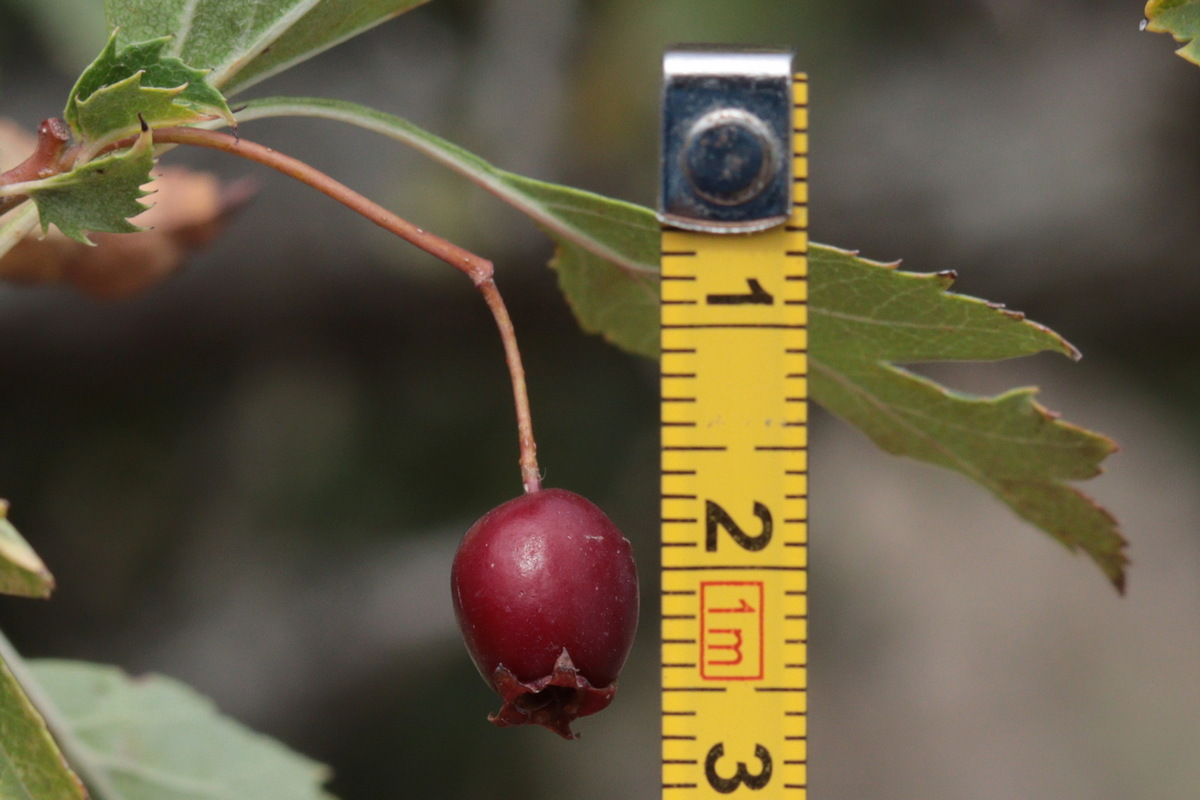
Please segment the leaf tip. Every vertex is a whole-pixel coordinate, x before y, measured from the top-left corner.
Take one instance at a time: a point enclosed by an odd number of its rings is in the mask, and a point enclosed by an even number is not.
[[[50,599],[56,588],[56,582],[49,570],[44,567],[36,572],[37,580],[33,588],[26,596],[31,599],[46,600]]]
[[[0,579],[0,593],[36,599],[48,599],[56,588],[55,579],[36,552],[31,548],[7,518],[10,503],[0,498],[0,566],[5,567]]]
[[[1130,560],[1124,551],[1128,543],[1124,538],[1116,534],[1119,544],[1117,550],[1111,554],[1105,562],[1098,562],[1105,575],[1120,597],[1125,597],[1127,588],[1127,568],[1130,564]],[[1114,525],[1117,520],[1113,519]]]
[[[1120,596],[1125,596],[1127,585],[1127,568],[1131,563],[1127,553],[1129,542],[1120,532],[1118,520],[1109,510],[1076,489],[1077,494],[1085,500],[1095,510],[1106,529],[1103,536],[1093,540],[1087,544],[1081,543],[1088,555],[1104,574]],[[1116,446],[1112,441],[1108,440],[1109,444]]]

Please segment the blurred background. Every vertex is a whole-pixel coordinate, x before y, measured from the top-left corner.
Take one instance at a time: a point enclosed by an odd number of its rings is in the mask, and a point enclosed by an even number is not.
[[[1037,383],[1044,405],[1121,443],[1104,476],[1084,487],[1121,518],[1133,559],[1127,596],[1119,599],[1087,559],[1072,556],[960,477],[883,455],[840,422],[818,414],[813,427],[812,793],[814,798],[1188,800],[1200,797],[1200,206],[1200,69],[1173,55],[1170,38],[1139,32],[1139,0],[912,0],[437,0],[245,93],[337,96],[402,115],[511,170],[651,205],[655,202],[660,54],[670,43],[710,41],[790,45],[811,81],[813,238],[919,271],[958,270],[958,291],[1005,303],[1060,331],[1086,354],[1080,364],[1049,356],[990,366],[939,367],[935,375],[959,389],[984,392]],[[259,121],[243,128],[246,136],[305,159],[416,221],[494,259],[524,348],[546,482],[585,494],[606,509],[636,545],[644,580],[643,628],[613,709],[579,724],[583,741],[567,745],[542,730],[496,730],[483,719],[498,704],[471,667],[452,623],[447,572],[459,536],[483,512],[520,491],[509,387],[491,317],[466,280],[317,195],[246,163],[180,151],[169,158],[232,179],[255,174],[262,191],[223,237],[171,279],[132,300],[97,302],[68,289],[0,287],[0,497],[60,582],[52,602],[0,600],[0,625],[27,655],[87,659],[176,676],[211,696],[225,712],[334,767],[333,792],[342,798],[658,798],[656,631],[657,369],[577,330],[545,264],[552,248],[530,223],[472,186],[388,140],[320,121]],[[102,44],[101,0],[0,0],[0,114],[29,128],[59,112],[74,78]]]

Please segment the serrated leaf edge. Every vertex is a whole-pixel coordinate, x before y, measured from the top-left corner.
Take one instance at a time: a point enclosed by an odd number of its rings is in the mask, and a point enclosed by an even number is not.
[[[1192,63],[1200,65],[1200,54],[1192,54],[1189,49],[1200,37],[1182,34],[1160,23],[1160,18],[1163,13],[1194,4],[1195,0],[1149,0],[1144,7],[1142,29],[1153,33],[1168,34],[1181,46],[1174,51],[1177,55]]]
[[[13,185],[8,188],[19,187],[22,194],[29,194],[36,204],[37,199],[36,195],[39,189],[52,189],[56,184],[78,173],[100,168],[107,164],[130,158],[140,157],[153,150],[152,135],[148,128],[144,128],[131,147],[104,157],[89,161],[69,172],[60,173],[45,179]],[[140,202],[140,198],[154,194],[154,191],[139,190],[137,202],[142,208],[126,217],[125,226],[107,232],[135,233],[146,229],[142,227],[127,221],[149,209],[149,205]],[[98,232],[81,226],[78,235],[65,229],[55,223],[62,233],[72,239],[88,246],[95,246],[95,242],[91,241],[86,235],[88,231]],[[49,232],[50,223],[41,217],[39,209],[39,218],[43,235]],[[152,178],[148,176],[142,186],[152,182]],[[155,163],[153,158],[147,172]]]
[[[1083,547],[1080,542],[1067,537],[1065,531],[1053,530],[1033,522],[1028,513],[1030,507],[1010,491],[1012,485],[1030,483],[1067,490],[1077,495],[1110,520],[1117,547],[1109,554],[1084,550],[1120,592],[1124,593],[1125,583],[1124,566],[1129,563],[1123,549],[1129,544],[1117,529],[1117,520],[1109,511],[1065,480],[1050,478],[1038,481],[1016,478],[1011,480],[993,479],[937,440],[911,424],[907,418],[862,389],[855,381],[814,358],[810,364],[810,372],[819,374],[826,379],[834,381],[872,407],[880,417],[888,419],[942,455],[951,467],[990,492],[1021,517],[1047,533],[1074,554]],[[997,402],[1017,396],[1027,395],[1031,411],[1058,425],[1081,433],[1103,445],[1106,451],[1097,462],[1094,472],[1084,480],[1102,473],[1103,469],[1099,462],[1120,449],[1118,445],[1109,438],[1065,421],[1033,399],[1038,389],[1031,387],[1016,388],[997,395],[976,397],[954,392],[936,382],[887,362],[880,362],[873,365],[950,396],[970,400]],[[893,455],[912,458],[908,453],[895,449],[851,422],[880,448]]]
[[[930,280],[936,283],[942,292],[951,296],[955,301],[986,307],[1039,332],[1055,342],[1055,348],[1043,348],[1048,351],[1056,351],[1076,361],[1082,359],[1082,353],[1060,334],[1047,326],[1027,318],[1024,312],[1009,309],[1003,304],[956,292],[950,291],[958,278],[957,272],[953,270],[923,273],[904,270],[902,260],[878,261],[864,257],[857,251],[813,242],[810,246],[810,258],[818,260],[822,257],[851,257],[867,265],[896,272],[910,278]],[[891,325],[896,323],[848,314],[824,307],[818,308],[814,307],[811,312],[816,316],[826,316],[866,325]],[[912,361],[898,361],[894,363],[931,363],[937,359],[921,359]],[[996,360],[980,357],[971,360],[976,361]]]
[[[141,70],[124,79],[96,90],[86,99],[77,101],[75,107],[85,111],[105,90],[120,87],[126,84],[137,84],[140,91],[158,94],[179,96],[187,87],[187,83],[171,88],[139,86],[146,70]],[[81,162],[89,161],[97,153],[113,143],[134,135],[140,131],[143,123],[138,122],[107,132],[103,136],[88,141],[87,152],[81,155]],[[176,119],[156,120],[157,125],[164,126],[184,123],[204,119],[212,119],[218,115],[201,114],[193,111],[186,116],[181,115]]]
[[[174,34],[128,44],[118,50],[117,45],[119,29],[114,28],[100,53],[82,73],[72,88],[63,115],[75,136],[84,141],[86,146],[80,161],[89,160],[111,143],[127,137],[137,130],[132,126],[108,133],[94,141],[89,141],[78,124],[78,107],[92,101],[103,91],[131,81],[145,75],[147,69],[141,69],[115,82],[98,86],[85,97],[80,89],[93,69],[105,59],[117,60],[130,49],[143,48],[161,63],[172,60],[189,73],[193,79],[175,87],[141,86],[143,91],[166,91],[182,94],[197,81],[203,81],[223,102],[219,105],[185,100],[187,108],[192,109],[193,116],[154,122],[152,128],[207,119],[219,119],[236,129],[236,120],[217,87],[208,81],[212,70],[192,67],[167,50],[166,46],[177,38]]]

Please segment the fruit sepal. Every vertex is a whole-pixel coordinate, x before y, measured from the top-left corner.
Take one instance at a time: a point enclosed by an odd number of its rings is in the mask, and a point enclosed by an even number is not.
[[[532,681],[522,682],[503,664],[497,666],[492,676],[492,683],[505,702],[497,713],[489,715],[488,720],[499,727],[510,727],[531,724],[541,725],[569,740],[578,738],[570,729],[570,723],[576,718],[596,713],[609,705],[616,693],[616,683],[600,688],[594,687],[579,673],[564,647],[555,663],[551,674]]]

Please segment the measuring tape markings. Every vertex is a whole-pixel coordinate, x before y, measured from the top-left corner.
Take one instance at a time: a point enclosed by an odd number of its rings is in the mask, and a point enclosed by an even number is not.
[[[794,188],[792,216],[783,227],[752,235],[718,236],[664,229],[662,241],[662,539],[663,795],[669,798],[720,796],[746,788],[757,798],[807,796],[807,521],[808,517],[807,404],[807,82],[799,75],[794,81]]]

